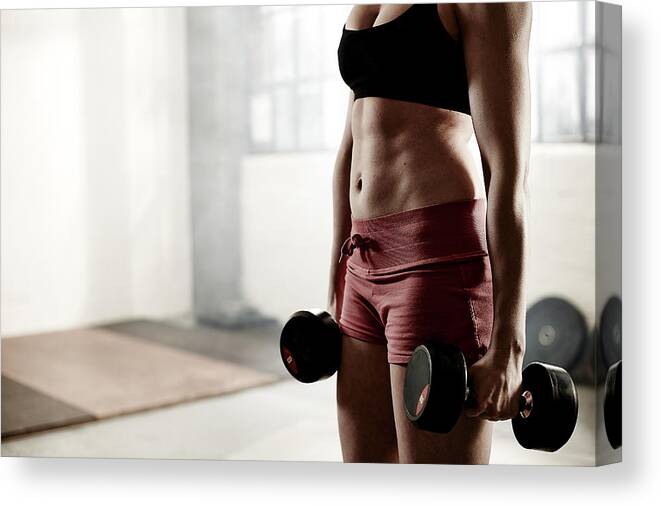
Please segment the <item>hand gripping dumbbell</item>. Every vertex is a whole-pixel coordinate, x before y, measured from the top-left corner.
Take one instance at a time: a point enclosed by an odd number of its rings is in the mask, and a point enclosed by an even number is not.
[[[309,309],[295,312],[289,319],[282,330],[280,340],[280,349],[281,357],[286,368],[294,378],[304,383],[312,383],[332,376],[338,369],[340,361],[341,341],[341,332],[337,324],[328,312],[318,309]]]
[[[419,346],[415,349],[405,371],[404,398],[406,415],[416,426],[424,430],[441,433],[449,433],[458,420],[466,403],[471,401],[468,371],[464,355],[456,346],[444,344],[429,344]],[[519,414],[512,421],[513,432],[523,448],[553,452],[562,447],[570,438],[576,425],[578,406],[578,401],[575,386],[569,374],[562,368],[534,361],[523,370]]]
[[[606,376],[605,387],[604,404],[603,408],[604,412],[604,420],[608,441],[613,449],[621,448],[622,442],[622,361],[620,360],[609,368]]]

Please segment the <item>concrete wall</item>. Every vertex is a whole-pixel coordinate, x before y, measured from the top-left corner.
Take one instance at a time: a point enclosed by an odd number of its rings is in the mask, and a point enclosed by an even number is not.
[[[187,156],[185,21],[183,9],[50,9],[46,10],[3,11],[1,29],[2,62],[1,101],[2,142],[1,163],[1,331],[3,336],[66,328],[129,317],[171,315],[190,311],[190,240]]]
[[[313,155],[264,155],[245,158],[241,175],[241,234],[243,291],[248,301],[269,315],[285,320],[292,311],[300,308],[325,305],[331,244],[331,175],[335,153]],[[594,323],[595,247],[594,145],[585,144],[536,145],[532,148],[530,184],[530,260],[528,276],[528,299],[531,303],[545,296],[560,295],[569,299],[583,311],[590,325]]]

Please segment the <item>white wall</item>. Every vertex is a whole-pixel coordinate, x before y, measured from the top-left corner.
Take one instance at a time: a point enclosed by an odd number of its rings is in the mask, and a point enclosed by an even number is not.
[[[253,156],[244,161],[241,186],[242,278],[244,294],[250,302],[266,313],[283,320],[300,307],[325,307],[331,242],[331,181],[334,153],[316,155],[290,154]],[[594,322],[595,254],[594,146],[587,144],[536,145],[532,146],[530,185],[530,254],[528,276],[528,302],[550,295],[560,295],[569,299],[583,311],[590,325]]]
[[[529,244],[529,268],[527,280],[528,301],[532,303],[543,297],[557,295],[568,299],[583,312],[589,326],[593,325],[595,313],[595,149],[593,144],[537,144],[532,147],[530,181]]]
[[[332,236],[331,182],[334,158],[333,154],[302,154],[265,155],[245,158],[241,173],[240,196],[241,222],[241,279],[244,298],[264,313],[284,320],[295,310],[312,307],[325,307],[327,294]]]
[[[1,331],[3,336],[66,328],[140,316],[166,316],[190,311],[190,243],[187,141],[185,14],[183,9],[135,9],[63,9],[2,11],[1,136]]]

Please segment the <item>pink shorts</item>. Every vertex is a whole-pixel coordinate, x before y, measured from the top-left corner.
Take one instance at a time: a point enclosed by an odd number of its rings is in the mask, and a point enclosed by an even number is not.
[[[344,334],[363,341],[386,344],[389,364],[406,364],[416,346],[429,342],[453,343],[462,350],[469,365],[483,356],[490,343],[493,315],[492,282],[486,237],[486,202],[483,198],[434,205],[369,219],[352,219],[352,234],[343,245],[342,254],[348,256],[343,300],[339,325]]]

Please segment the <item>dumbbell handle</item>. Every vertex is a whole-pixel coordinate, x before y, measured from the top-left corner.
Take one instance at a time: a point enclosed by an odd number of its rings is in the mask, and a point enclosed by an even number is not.
[[[533,397],[531,392],[527,390],[522,392],[519,398],[519,416],[524,419],[529,417],[532,412],[533,408]]]
[[[519,411],[518,416],[525,419],[529,417],[532,411],[533,407],[533,398],[532,393],[528,390],[524,390],[521,394],[519,398]],[[470,388],[467,387],[466,392],[466,403],[470,405],[474,404]]]

